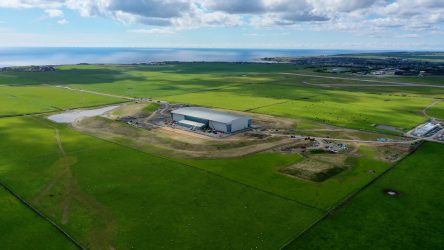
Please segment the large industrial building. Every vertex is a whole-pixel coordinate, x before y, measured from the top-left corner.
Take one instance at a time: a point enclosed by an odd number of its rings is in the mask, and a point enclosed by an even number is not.
[[[177,109],[171,112],[172,119],[178,124],[182,126],[196,129],[200,129],[209,128],[218,131],[226,133],[231,133],[249,128],[252,122],[252,118],[235,114],[224,112],[216,111],[211,109],[199,107],[186,107]]]

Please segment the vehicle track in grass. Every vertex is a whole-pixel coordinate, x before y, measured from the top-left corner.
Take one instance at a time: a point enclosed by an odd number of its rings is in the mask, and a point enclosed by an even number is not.
[[[61,215],[59,220],[62,225],[69,224],[70,212],[73,205],[79,205],[87,209],[88,213],[93,214],[96,219],[95,225],[91,227],[86,236],[91,245],[87,246],[97,249],[100,249],[104,247],[112,249],[114,248],[111,243],[113,234],[117,225],[109,208],[97,201],[95,198],[79,189],[76,178],[72,170],[72,166],[77,162],[75,158],[66,153],[60,134],[60,130],[56,127],[42,122],[41,124],[55,130],[54,131],[54,139],[58,150],[59,158],[54,164],[59,165],[62,169],[61,173],[53,177],[48,183],[37,195],[31,202],[37,206],[41,205],[44,199],[50,197],[52,191],[57,185],[61,185],[63,199],[59,204],[54,204],[61,207],[55,206],[51,209],[61,209]]]
[[[427,117],[429,119],[436,120],[436,118],[431,116],[427,113],[427,111],[443,101],[443,99],[438,99],[436,100],[432,103],[426,107],[422,110],[423,115]]]

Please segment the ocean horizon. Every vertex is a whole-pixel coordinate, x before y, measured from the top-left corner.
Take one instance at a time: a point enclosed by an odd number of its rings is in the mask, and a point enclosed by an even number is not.
[[[315,56],[371,52],[377,52],[368,50],[342,50],[320,49],[246,49],[212,48],[132,48],[68,47],[4,47],[0,49],[0,67],[15,66],[44,65],[56,65],[85,63],[94,64],[134,64],[173,61],[186,62],[261,62],[261,58],[268,57],[284,57]]]

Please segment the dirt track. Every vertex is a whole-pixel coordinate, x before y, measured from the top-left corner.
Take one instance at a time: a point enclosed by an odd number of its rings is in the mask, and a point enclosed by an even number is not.
[[[223,150],[207,151],[195,151],[179,150],[177,151],[191,156],[201,158],[226,158],[246,156],[247,155],[265,151],[278,147],[294,143],[294,140],[286,139],[285,140],[281,140],[274,142],[265,143],[236,148]]]
[[[422,110],[423,115],[427,117],[429,119],[437,119],[433,117],[432,117],[429,115],[428,115],[427,111],[431,108],[443,101],[442,99],[437,99],[439,100],[436,100],[428,106],[426,107]]]
[[[423,139],[415,139],[403,141],[391,141],[387,142],[371,141],[367,140],[351,139],[336,138],[322,137],[311,136],[309,137],[314,139],[321,140],[327,140],[331,141],[348,142],[362,143],[367,144],[380,145],[384,145],[403,144],[410,144],[421,141]],[[295,136],[296,139],[303,139],[307,136]]]

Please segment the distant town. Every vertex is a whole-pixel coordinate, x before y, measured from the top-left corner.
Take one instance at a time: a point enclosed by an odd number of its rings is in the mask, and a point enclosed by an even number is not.
[[[360,54],[311,57],[273,57],[263,58],[262,60],[267,62],[284,63],[289,63],[297,65],[302,65],[308,67],[317,67],[316,72],[335,73],[352,73],[358,75],[388,75],[411,76],[422,76],[431,75],[440,76],[444,75],[444,55],[440,53],[430,52],[419,53],[415,52],[403,52],[393,53],[370,54]]]

